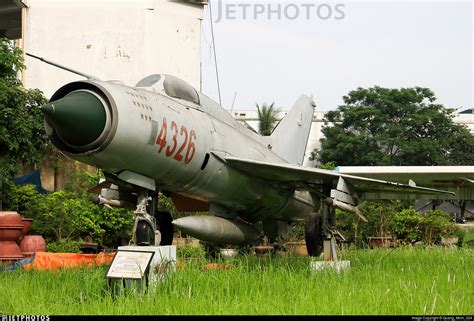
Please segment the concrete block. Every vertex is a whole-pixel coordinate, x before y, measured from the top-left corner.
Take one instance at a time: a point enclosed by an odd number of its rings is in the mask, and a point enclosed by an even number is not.
[[[313,271],[317,272],[325,270],[334,270],[338,273],[344,270],[348,270],[350,267],[350,261],[314,261],[310,263],[310,265]]]

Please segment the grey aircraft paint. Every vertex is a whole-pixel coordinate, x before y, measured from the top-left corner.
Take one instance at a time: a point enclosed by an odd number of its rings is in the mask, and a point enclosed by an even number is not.
[[[137,188],[181,194],[190,199],[209,204],[211,216],[222,217],[234,223],[236,219],[251,223],[263,221],[265,231],[274,237],[285,232],[289,223],[306,218],[310,212],[319,210],[320,199],[330,197],[343,208],[354,208],[365,193],[376,192],[379,198],[410,198],[421,196],[436,198],[448,198],[452,193],[410,185],[348,175],[330,171],[301,167],[312,120],[314,102],[308,96],[301,96],[270,137],[262,137],[237,122],[219,105],[181,80],[169,75],[151,75],[134,87],[91,79],[67,84],[56,92],[48,105],[43,106],[47,133],[55,146],[68,156],[82,162],[100,167],[105,172]],[[174,223],[192,232],[195,224],[194,234],[210,241],[214,240],[213,229],[229,243],[233,243],[233,237],[225,238],[226,228],[233,231],[235,243],[242,243],[242,237],[254,238],[246,223],[229,225],[221,220],[181,218]],[[105,122],[102,127],[89,119],[96,113],[100,119],[105,109]],[[73,97],[85,97],[92,103],[72,101]],[[84,128],[90,128],[89,137],[84,140]],[[56,114],[51,110],[55,104],[60,111]],[[66,119],[69,115],[75,120]]]

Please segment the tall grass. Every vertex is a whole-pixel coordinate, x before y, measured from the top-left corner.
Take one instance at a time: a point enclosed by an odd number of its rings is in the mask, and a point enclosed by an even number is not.
[[[229,262],[234,268],[226,270],[202,270],[204,262],[200,260],[187,260],[169,280],[147,293],[127,293],[115,296],[107,290],[105,277],[106,269],[102,268],[49,272],[27,271],[13,271],[0,273],[0,314],[75,314],[163,315],[220,314],[258,315],[265,314],[281,315],[285,314],[296,315],[373,315],[385,314],[406,315],[474,315],[474,271],[474,251],[470,250],[402,248],[404,249],[348,251],[342,254],[343,258],[352,262],[350,270],[337,274],[333,271],[313,272],[310,268],[310,257],[275,257],[259,258],[251,256],[238,257]]]

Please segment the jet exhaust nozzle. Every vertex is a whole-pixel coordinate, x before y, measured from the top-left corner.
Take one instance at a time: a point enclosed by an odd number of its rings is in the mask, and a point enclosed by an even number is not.
[[[255,229],[248,224],[242,222],[234,221],[220,217],[212,216],[189,216],[174,220],[172,223],[182,231],[198,239],[208,242],[218,244],[240,245],[254,243],[258,238],[258,236]]]

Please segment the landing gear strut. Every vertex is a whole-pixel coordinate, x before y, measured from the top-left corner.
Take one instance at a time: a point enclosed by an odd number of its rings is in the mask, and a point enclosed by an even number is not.
[[[323,250],[323,243],[324,239],[322,225],[323,227],[322,215],[319,213],[311,213],[308,217],[306,222],[305,229],[305,239],[307,250],[309,256],[319,256]]]
[[[131,245],[145,246],[158,245],[171,245],[173,240],[173,231],[172,218],[170,212],[161,211],[157,211],[158,195],[156,194],[150,196],[146,190],[139,193],[138,198],[137,207],[134,213],[134,222],[132,239],[130,242]]]
[[[148,203],[151,199],[146,192],[140,192],[138,196],[137,208],[134,212],[134,222],[132,240],[130,241],[130,245],[146,246],[155,245],[155,239],[156,221],[154,217],[147,213],[147,207]]]
[[[327,261],[337,260],[336,247],[336,236],[344,239],[340,233],[335,229],[336,221],[335,208],[329,205],[332,204],[328,201],[323,203],[322,213],[311,213],[308,217],[305,228],[305,238],[307,250],[309,256],[319,256],[324,250],[324,259]]]

